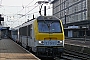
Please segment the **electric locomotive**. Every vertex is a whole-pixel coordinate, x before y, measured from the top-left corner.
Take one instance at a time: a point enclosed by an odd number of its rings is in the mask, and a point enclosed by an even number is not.
[[[24,47],[28,49],[30,51],[34,52],[36,55],[42,57],[40,56],[45,57],[53,57],[57,56],[58,57],[59,55],[59,58],[62,53],[63,53],[64,49],[64,33],[63,26],[61,20],[60,20],[57,18],[53,16],[40,16],[36,18],[26,22],[23,24],[17,27],[19,28],[15,29],[18,31],[16,32],[15,32],[17,37],[18,38],[16,38],[19,43]],[[15,36],[14,34],[13,37]]]

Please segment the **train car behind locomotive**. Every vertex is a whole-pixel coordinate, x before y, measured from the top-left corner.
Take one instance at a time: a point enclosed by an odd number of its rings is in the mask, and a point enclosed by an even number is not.
[[[60,20],[57,18],[53,16],[39,16],[38,18],[31,20],[25,23],[18,27],[18,29],[16,33],[15,31],[17,38],[18,42],[24,47],[28,49],[28,50],[33,52],[38,56],[47,57],[51,57],[60,56],[64,50],[64,33],[63,26],[61,20]],[[11,35],[14,36],[16,35]]]

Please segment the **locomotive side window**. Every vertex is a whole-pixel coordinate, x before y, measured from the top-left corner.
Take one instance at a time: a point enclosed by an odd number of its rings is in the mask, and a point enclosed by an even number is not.
[[[27,26],[23,27],[22,28],[22,34],[23,36],[27,36]]]
[[[28,37],[29,35],[32,40],[32,24],[28,26]]]
[[[44,20],[46,21],[38,21],[38,28],[39,32],[44,32],[51,33],[55,33],[62,32],[60,21],[56,21],[58,20],[54,21],[48,20],[50,21]]]

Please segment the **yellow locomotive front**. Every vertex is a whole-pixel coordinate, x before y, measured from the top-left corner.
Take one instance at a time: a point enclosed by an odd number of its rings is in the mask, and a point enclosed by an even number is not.
[[[35,42],[37,54],[38,56],[47,57],[51,57],[60,56],[64,50],[64,33],[63,26],[61,20],[57,19],[56,17],[50,16],[42,16],[38,17],[36,21],[34,23],[34,29],[35,33],[34,31],[35,38],[36,44]]]

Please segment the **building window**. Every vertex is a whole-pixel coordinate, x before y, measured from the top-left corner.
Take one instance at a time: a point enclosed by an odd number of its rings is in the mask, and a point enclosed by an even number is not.
[[[78,6],[78,11],[81,11],[81,3],[79,3]]]
[[[78,21],[82,20],[81,19],[81,15],[82,14],[78,13]]]
[[[76,14],[76,21],[78,21],[78,14]]]
[[[84,15],[85,20],[87,20],[87,10],[86,12],[85,10]]]
[[[83,12],[81,12],[81,20],[83,20]]]
[[[87,9],[87,8],[86,5],[87,7],[86,1],[83,1],[83,9]]]

